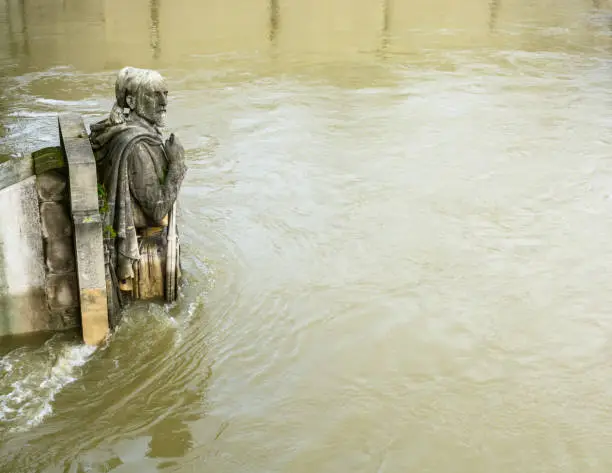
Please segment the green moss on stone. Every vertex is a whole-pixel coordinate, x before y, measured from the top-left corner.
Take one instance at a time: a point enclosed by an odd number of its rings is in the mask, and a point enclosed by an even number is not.
[[[36,175],[38,175],[54,169],[62,169],[65,165],[65,160],[62,151],[60,147],[47,147],[32,153],[32,157],[34,162],[34,171]]]

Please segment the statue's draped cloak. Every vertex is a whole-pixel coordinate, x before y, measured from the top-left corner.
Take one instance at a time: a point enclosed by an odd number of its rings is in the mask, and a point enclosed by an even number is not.
[[[163,141],[160,133],[153,127],[144,127],[139,124],[127,123],[114,124],[107,119],[91,126],[90,140],[96,156],[98,172],[104,172],[104,176],[99,174],[99,180],[104,183],[108,205],[108,213],[106,214],[105,225],[111,225],[116,235],[115,252],[113,264],[116,270],[119,279],[133,277],[132,263],[140,258],[140,255],[134,217],[133,197],[130,190],[129,161],[131,155],[136,146],[143,146],[153,152],[153,148],[163,148]]]

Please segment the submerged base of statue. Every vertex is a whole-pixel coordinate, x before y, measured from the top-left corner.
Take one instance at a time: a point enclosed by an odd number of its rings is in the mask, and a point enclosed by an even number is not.
[[[111,262],[111,255],[115,247],[115,239],[105,239],[104,243],[105,255],[105,268],[109,306],[109,319],[113,328],[120,322],[121,309],[125,308],[131,300],[145,300],[163,302],[173,302],[176,298],[181,276],[179,252],[180,246],[177,239],[175,245],[176,249],[174,263],[172,259],[172,245],[169,245],[169,237],[170,231],[168,226],[141,228],[137,233],[140,257],[133,265],[133,277],[126,279],[118,279],[114,267]]]

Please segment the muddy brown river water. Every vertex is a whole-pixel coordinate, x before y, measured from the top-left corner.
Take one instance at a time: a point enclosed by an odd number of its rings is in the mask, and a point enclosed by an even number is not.
[[[131,308],[119,330],[103,348],[87,348],[71,333],[0,344],[0,469],[2,473],[176,472],[399,473],[610,473],[612,463],[612,2],[590,0],[149,0],[0,0],[0,155],[18,154],[56,143],[55,114],[65,111],[82,113],[88,124],[108,113],[112,104],[114,73],[125,65],[156,68],[168,78],[170,93],[168,125],[184,142],[189,170],[181,195],[182,252],[185,280],[178,303],[170,307],[142,304]]]

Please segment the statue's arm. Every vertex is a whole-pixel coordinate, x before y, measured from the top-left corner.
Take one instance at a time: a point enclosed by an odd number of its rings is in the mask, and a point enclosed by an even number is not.
[[[156,223],[160,223],[168,213],[176,199],[185,174],[186,168],[183,160],[174,159],[169,162],[168,172],[165,177],[159,177],[155,167],[155,158],[147,145],[140,143],[135,146],[129,157],[130,190],[133,196],[139,204],[146,215]]]

